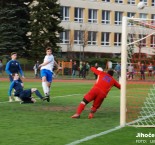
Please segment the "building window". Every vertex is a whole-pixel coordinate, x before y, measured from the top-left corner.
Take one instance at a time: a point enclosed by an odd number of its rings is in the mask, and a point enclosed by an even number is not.
[[[114,46],[120,46],[121,44],[121,33],[115,33],[114,36]]]
[[[115,24],[118,25],[122,24],[122,17],[123,13],[121,12],[116,11],[115,14]]]
[[[147,7],[147,0],[140,0],[140,2],[144,2]]]
[[[61,6],[61,10],[62,20],[65,21],[69,21],[69,7],[67,7],[63,6],[62,8]]]
[[[110,22],[110,11],[104,10],[102,12],[102,24],[109,24]]]
[[[135,41],[136,40],[135,37],[136,39],[136,34],[130,33],[129,33],[127,37],[128,37],[128,43],[131,43]]]
[[[151,17],[152,20],[151,23],[154,27],[155,25],[155,14],[152,14]]]
[[[135,0],[128,0],[128,4],[134,5],[135,4]]]
[[[131,18],[135,16],[135,13],[129,12],[127,13],[127,17]],[[134,25],[132,23],[128,22],[128,25]]]
[[[135,16],[135,13],[129,12],[126,14],[128,15],[126,16],[131,18]]]
[[[123,0],[115,0],[115,3],[123,3]]]
[[[96,45],[97,43],[97,32],[93,31],[89,31],[88,34],[88,44],[91,45]]]
[[[145,19],[147,18],[147,14],[143,13],[140,13],[139,16],[140,18]]]
[[[155,0],[152,0],[152,6],[155,6]]]
[[[89,9],[88,16],[88,22],[93,23],[97,23],[97,10],[93,9]]]
[[[101,0],[104,2],[110,2],[110,0]]]
[[[151,42],[150,46],[154,48],[155,48],[155,35],[152,35],[151,38]]]
[[[62,44],[69,44],[69,30],[65,30],[65,31],[60,33],[60,39]]]
[[[139,48],[140,47],[146,46],[146,39],[142,39],[143,38],[147,36],[143,34],[139,34],[139,39],[141,39],[143,40],[139,41],[138,46],[139,44]]]
[[[83,8],[75,8],[74,11],[74,21],[79,22],[83,22]]]
[[[110,44],[110,40],[109,36],[110,38],[110,33],[108,32],[102,32],[101,39],[101,45],[105,46],[109,46]]]
[[[74,32],[74,44],[82,44],[83,40],[83,32],[84,31],[76,30]]]

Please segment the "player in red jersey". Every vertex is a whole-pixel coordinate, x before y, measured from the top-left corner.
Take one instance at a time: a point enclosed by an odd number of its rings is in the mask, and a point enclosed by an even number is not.
[[[94,114],[101,105],[103,101],[106,97],[108,93],[111,89],[114,86],[118,88],[119,90],[120,88],[120,84],[112,77],[114,73],[114,71],[112,70],[110,70],[106,73],[102,71],[95,68],[96,67],[91,67],[91,71],[92,71],[97,75],[98,75],[97,81],[96,82],[92,89],[85,95],[82,101],[79,105],[77,109],[76,114],[75,114],[70,118],[80,118],[80,114],[81,114],[85,107],[89,102],[93,101],[93,104],[90,112],[88,118],[90,119],[94,117]]]

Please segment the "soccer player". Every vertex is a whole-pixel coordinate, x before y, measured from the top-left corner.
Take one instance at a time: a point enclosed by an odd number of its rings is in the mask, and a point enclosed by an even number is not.
[[[108,93],[113,86],[118,87],[116,88],[120,89],[120,84],[112,77],[114,73],[114,71],[113,70],[109,70],[107,73],[103,72],[102,68],[99,67],[97,70],[95,67],[91,67],[91,71],[95,73],[98,77],[96,82],[92,89],[85,95],[82,101],[79,105],[77,109],[76,114],[75,114],[70,118],[80,118],[80,116],[85,107],[89,102],[93,101],[93,104],[90,112],[88,118],[91,119],[94,117],[94,114],[101,105],[103,101],[106,97]]]
[[[52,54],[52,49],[51,47],[47,47],[46,50],[46,55],[44,59],[44,62],[38,66],[41,67],[41,71],[42,85],[43,90],[46,97],[48,97],[47,101],[50,102],[50,89],[52,81],[53,72],[53,68],[55,64],[57,64],[54,59],[54,56]]]
[[[16,60],[17,58],[17,53],[16,52],[12,52],[11,55],[11,59],[6,65],[5,72],[6,70],[6,72],[9,76],[10,82],[14,81],[13,80],[12,74],[15,73],[20,73],[20,74],[24,79],[24,74],[21,68],[20,63]],[[22,82],[21,79],[20,81]]]
[[[6,65],[5,72],[6,70],[6,72],[9,76],[10,82],[14,81],[13,80],[12,74],[15,73],[21,73],[19,74],[23,77],[21,78],[24,78],[24,74],[21,68],[20,63],[16,60],[17,58],[17,53],[16,52],[12,52],[11,55],[11,59]],[[23,87],[23,83],[21,79],[19,77],[19,81]],[[18,97],[15,97],[15,101],[20,101]],[[11,99],[8,101],[12,102],[14,100]]]
[[[38,90],[36,89],[38,88],[33,88],[25,90],[23,90],[23,88],[21,84],[21,82],[19,82],[19,77],[18,73],[14,73],[16,74],[12,74],[13,81],[11,82],[10,87],[8,93],[10,100],[12,99],[11,95],[12,89],[15,89],[15,96],[19,97],[22,101],[21,103],[23,104],[24,103],[35,103],[36,101],[35,99],[31,97],[32,93],[35,93],[38,97],[44,101],[45,100],[47,100],[47,98],[42,96]]]

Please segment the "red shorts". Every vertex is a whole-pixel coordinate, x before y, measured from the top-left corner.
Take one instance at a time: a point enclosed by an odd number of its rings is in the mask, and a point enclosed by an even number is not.
[[[94,106],[97,110],[99,108],[103,101],[106,96],[106,94],[104,94],[104,92],[98,88],[96,87],[92,88],[84,97],[88,102],[90,102],[94,100],[93,104],[93,108]]]

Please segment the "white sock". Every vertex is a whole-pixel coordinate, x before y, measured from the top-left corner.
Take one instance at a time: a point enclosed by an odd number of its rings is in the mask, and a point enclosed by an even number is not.
[[[49,93],[49,88],[48,90],[47,82],[42,82],[42,87],[45,95]]]
[[[47,93],[49,96],[50,93],[50,89],[48,85],[47,87]]]

